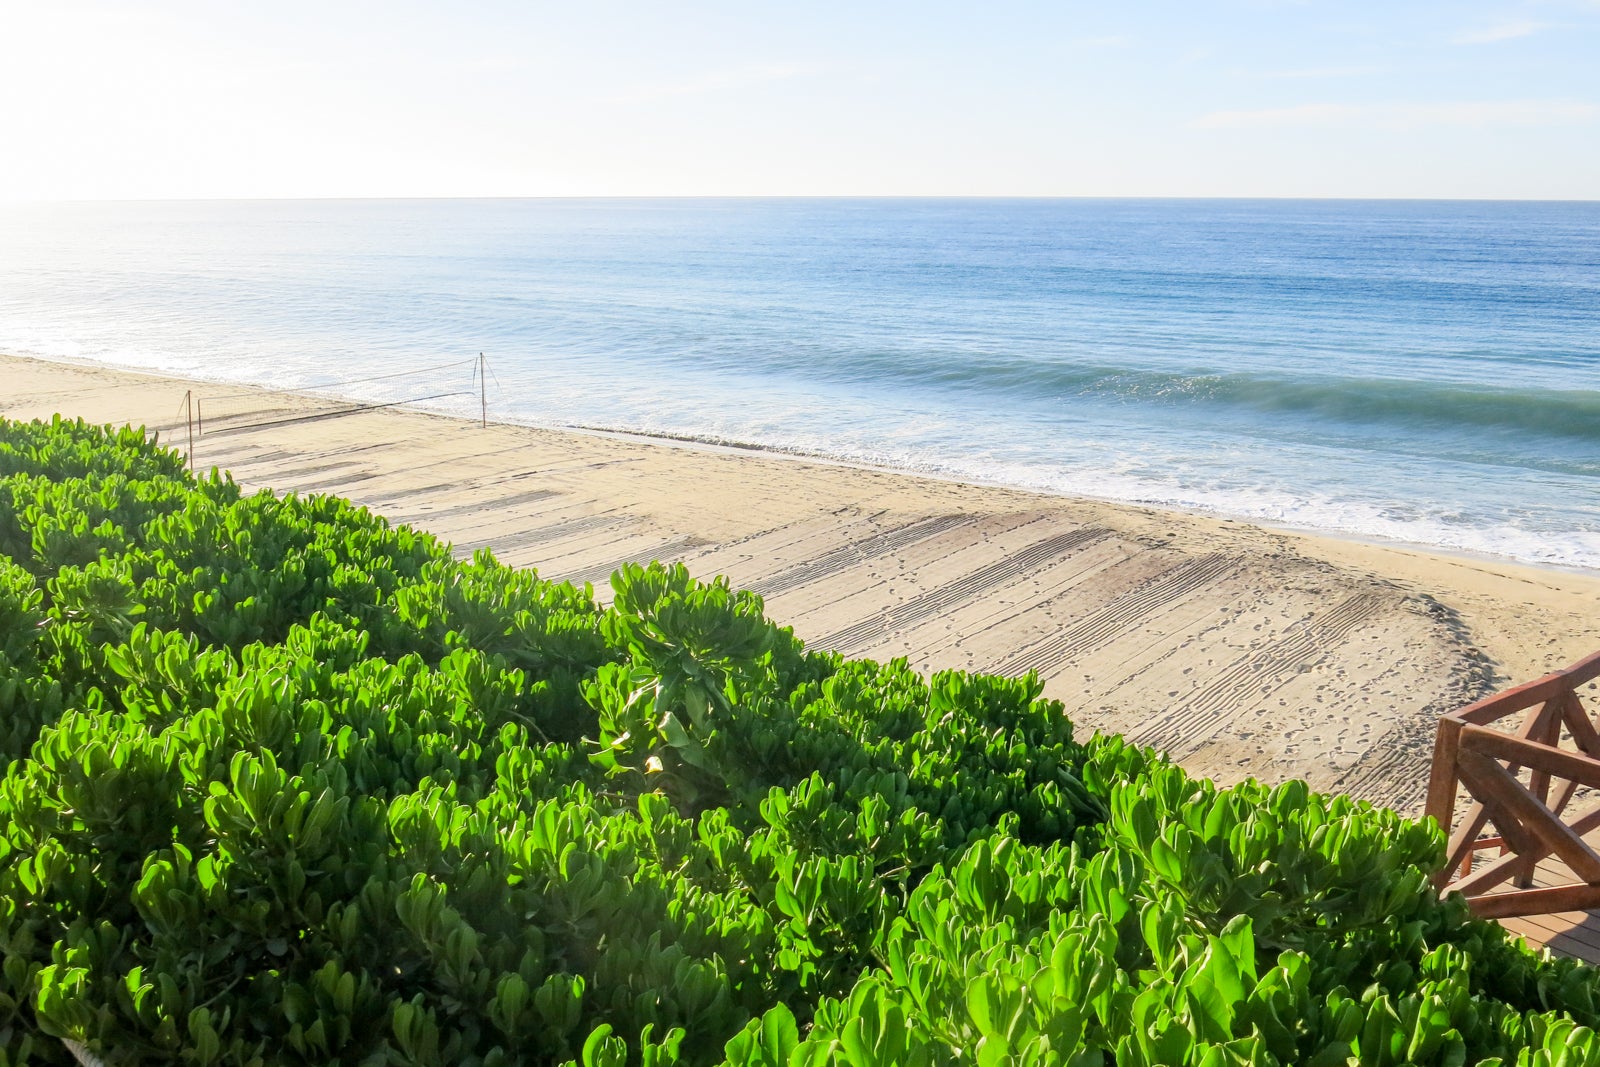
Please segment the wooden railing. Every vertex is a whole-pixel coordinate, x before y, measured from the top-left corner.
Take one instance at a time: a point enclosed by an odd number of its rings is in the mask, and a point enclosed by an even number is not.
[[[1600,791],[1600,733],[1580,702],[1578,689],[1600,675],[1600,652],[1568,668],[1485,699],[1442,717],[1438,727],[1426,812],[1451,831],[1446,866],[1434,879],[1441,890],[1463,892],[1477,915],[1493,919],[1600,907],[1600,855],[1582,838],[1600,826],[1600,802],[1568,817],[1565,812],[1581,787]],[[1535,866],[1550,855],[1562,861],[1578,880],[1558,886],[1532,887]],[[1493,729],[1491,725],[1520,712],[1528,713],[1516,734]],[[1473,800],[1458,824],[1455,820],[1458,784]],[[1497,848],[1499,856],[1474,869],[1476,853]],[[1497,834],[1484,836],[1491,822]]]

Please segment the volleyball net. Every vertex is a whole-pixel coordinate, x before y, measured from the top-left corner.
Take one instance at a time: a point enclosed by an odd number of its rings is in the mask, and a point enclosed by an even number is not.
[[[214,437],[306,422],[318,422],[386,408],[398,408],[450,398],[477,397],[479,421],[488,422],[488,380],[494,375],[482,353],[471,358],[359,378],[349,378],[285,392],[264,387],[216,392],[204,389],[189,389],[181,396],[170,429],[200,437]],[[350,399],[350,391],[380,384],[401,395],[363,400]]]
[[[491,377],[498,386],[485,356],[481,353],[468,359],[362,377],[343,379],[295,389],[291,392],[260,387],[217,392],[195,387],[184,392],[170,427],[162,427],[181,445],[186,439],[192,465],[194,439],[239,434],[262,429],[341,418],[384,409],[412,406],[450,398],[478,398],[480,421],[486,425],[488,384]],[[352,399],[350,394],[381,383],[385,392],[399,392],[401,396],[367,400]]]

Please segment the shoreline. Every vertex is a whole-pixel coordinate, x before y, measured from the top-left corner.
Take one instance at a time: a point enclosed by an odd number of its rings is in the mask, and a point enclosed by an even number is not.
[[[774,459],[829,465],[972,487],[1025,493],[1065,501],[1089,502],[1116,507],[1187,516],[1217,522],[1245,524],[1273,532],[1468,561],[1568,574],[1583,578],[1600,579],[1600,568],[1537,562],[1504,555],[1386,537],[1381,535],[1269,521],[1241,514],[1171,504],[1051,490],[851,460],[812,452],[691,436],[582,425],[549,426],[505,420],[501,425],[596,435],[670,447],[757,454]],[[459,416],[429,412],[449,419]]]
[[[1028,494],[1068,502],[1080,502],[1193,517],[1205,521],[1243,524],[1279,533],[1494,565],[1502,565],[1600,580],[1600,567],[1542,562],[1504,554],[1431,543],[1345,529],[1282,522],[1218,508],[1193,507],[1162,501],[1140,500],[993,481],[956,473],[883,464],[797,448],[695,435],[580,424],[550,424],[501,418],[488,420],[490,425],[597,436],[671,448],[761,456],[771,459],[855,469],[950,484]],[[477,424],[475,417],[420,406],[437,396],[398,401],[367,401],[336,392],[316,389],[282,389],[219,378],[192,377],[159,371],[121,367],[89,358],[28,355],[0,352],[0,360],[63,366],[163,380],[182,385],[227,387],[241,394],[290,396],[314,401],[347,403],[354,408],[397,407],[419,414]]]
[[[683,558],[699,577],[719,573],[766,596],[769,615],[812,643],[878,659],[905,656],[918,669],[1035,670],[1084,730],[1103,727],[1169,750],[1193,771],[1226,780],[1299,777],[1410,811],[1419,807],[1437,715],[1493,689],[1539,676],[1600,648],[1600,574],[1260,524],[1246,519],[973,483],[780,451],[590,428],[556,429],[472,420],[400,407],[339,412],[335,398],[121,370],[97,363],[0,356],[0,416],[27,419],[61,413],[95,422],[142,423],[183,451],[172,417],[185,389],[220,387],[310,420],[275,426],[217,428],[196,439],[197,469],[220,465],[248,488],[336,493],[450,540],[463,552],[487,546],[509,565],[534,565],[545,577],[602,583],[611,566],[629,559]]]

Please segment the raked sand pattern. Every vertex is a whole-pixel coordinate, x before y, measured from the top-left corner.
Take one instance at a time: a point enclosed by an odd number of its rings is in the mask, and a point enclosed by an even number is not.
[[[1192,771],[1224,780],[1297,777],[1414,812],[1420,808],[1437,715],[1506,681],[1540,674],[1599,644],[1600,578],[1318,539],[1225,521],[795,460],[740,450],[679,446],[617,436],[470,423],[391,408],[348,414],[342,402],[262,392],[260,400],[206,423],[194,446],[198,467],[225,467],[243,486],[338,494],[451,541],[461,555],[486,547],[505,563],[536,568],[545,577],[592,583],[605,600],[607,575],[623,562],[681,558],[698,577],[724,576],[765,596],[768,613],[814,645],[878,659],[905,657],[919,670],[1036,671],[1082,728],[1111,730],[1166,750]],[[143,423],[182,448],[187,427],[172,414],[190,384],[94,368],[2,359],[0,413],[11,418],[47,417],[56,410],[98,421]]]

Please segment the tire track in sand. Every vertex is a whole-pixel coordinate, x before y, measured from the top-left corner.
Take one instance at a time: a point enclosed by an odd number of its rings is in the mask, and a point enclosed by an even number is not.
[[[1146,725],[1124,731],[1131,741],[1165,750],[1179,758],[1211,740],[1237,713],[1255,706],[1263,696],[1269,695],[1328,656],[1331,647],[1343,641],[1352,631],[1379,613],[1388,598],[1369,593],[1358,593],[1306,623],[1293,635],[1243,655],[1214,677],[1193,697],[1177,705],[1173,712]],[[1274,682],[1263,693],[1255,683],[1264,677]]]
[[[924,518],[854,542],[849,542],[752,584],[751,589],[764,597],[772,597],[819,579],[832,576],[877,556],[892,552],[974,520],[966,515],[938,515]]]
[[[629,517],[604,514],[576,517],[527,530],[523,532],[456,544],[455,551],[470,553],[480,548],[488,548],[499,554],[588,532],[614,527],[620,530],[637,522]]]
[[[861,648],[879,638],[924,621],[956,604],[975,598],[994,585],[1018,576],[1047,561],[1110,535],[1110,531],[1090,526],[1048,538],[919,596],[914,597],[808,644],[844,652]]]
[[[629,563],[643,564],[656,560],[675,560],[686,551],[703,547],[711,543],[705,539],[693,536],[683,536],[659,543],[648,549],[631,553],[606,564],[594,565],[574,573],[559,575],[556,580],[569,582],[574,585],[589,583],[599,584],[607,579],[617,570]]]
[[[1078,623],[1012,657],[994,669],[997,674],[1019,675],[1031,670],[1043,672],[1048,668],[1058,667],[1136,625],[1152,612],[1217,580],[1235,568],[1237,561],[1226,555],[1212,554],[1183,561],[1119,595],[1104,607]]]

